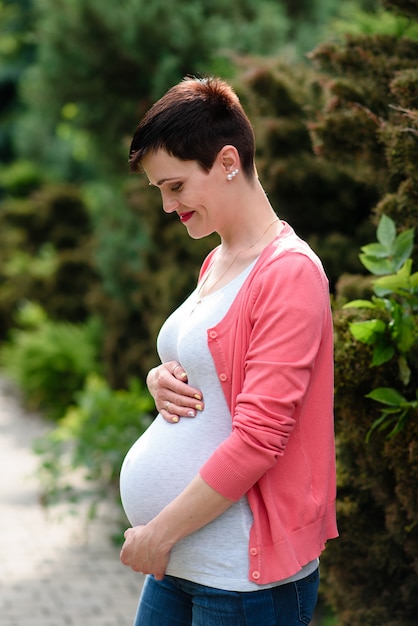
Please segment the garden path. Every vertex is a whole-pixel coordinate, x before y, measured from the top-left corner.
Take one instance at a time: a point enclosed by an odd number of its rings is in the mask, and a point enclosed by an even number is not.
[[[24,410],[10,384],[0,378],[0,626],[131,626],[143,577],[122,566],[119,560],[119,549],[111,543],[112,525],[112,504],[107,511],[100,509],[96,519],[86,524],[86,511],[81,503],[73,511],[68,503],[48,510],[41,503],[39,482],[36,475],[39,459],[32,450],[33,442],[50,428],[45,420]]]

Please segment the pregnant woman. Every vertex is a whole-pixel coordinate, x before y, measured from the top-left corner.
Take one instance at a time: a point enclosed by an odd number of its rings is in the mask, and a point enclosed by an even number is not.
[[[233,89],[222,80],[188,78],[169,90],[144,116],[134,134],[130,154],[131,171],[145,173],[150,183],[161,191],[164,212],[177,214],[193,240],[218,232],[221,243],[204,260],[196,289],[165,322],[156,341],[161,364],[149,373],[146,381],[160,414],[127,454],[121,470],[121,498],[132,528],[126,531],[120,559],[134,570],[147,574],[134,626],[298,626],[310,622],[316,603],[319,580],[319,557],[327,540],[337,536],[335,516],[335,458],[333,424],[333,337],[327,278],[317,256],[274,211],[258,179],[254,161],[254,134],[250,123]]]

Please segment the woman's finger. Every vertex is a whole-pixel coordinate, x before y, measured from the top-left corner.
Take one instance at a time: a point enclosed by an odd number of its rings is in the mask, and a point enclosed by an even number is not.
[[[188,378],[187,374],[183,367],[182,367],[180,363],[177,363],[174,367],[172,371],[173,376],[184,382],[187,382]]]
[[[197,402],[195,400],[193,405],[190,405],[190,398],[184,398],[184,404],[180,403],[176,403],[167,401],[163,407],[159,411],[163,418],[172,423],[177,423],[180,417],[185,417],[192,418],[196,417],[197,413],[203,410],[203,401]]]

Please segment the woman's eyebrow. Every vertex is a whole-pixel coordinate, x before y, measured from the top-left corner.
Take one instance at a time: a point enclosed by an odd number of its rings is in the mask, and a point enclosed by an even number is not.
[[[158,181],[157,180],[156,186],[160,186],[166,182],[175,181],[179,180],[179,177],[172,177],[168,178],[165,178]],[[152,184],[151,182],[150,184]]]

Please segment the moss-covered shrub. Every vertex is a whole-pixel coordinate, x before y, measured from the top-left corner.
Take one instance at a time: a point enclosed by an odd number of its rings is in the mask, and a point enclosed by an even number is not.
[[[375,433],[366,444],[366,436],[372,424],[379,416],[378,408],[373,401],[364,398],[372,388],[394,385],[394,369],[391,363],[379,368],[370,368],[371,349],[355,341],[349,330],[349,322],[359,317],[351,310],[334,312],[336,373],[336,420],[338,471],[338,497],[337,510],[340,538],[329,546],[323,558],[325,573],[325,594],[337,613],[339,626],[414,626],[418,607],[418,497],[418,414],[410,419],[407,427],[394,438],[388,440],[385,433]],[[413,373],[414,381],[418,380],[418,358]]]
[[[412,272],[413,229],[404,230],[397,236],[393,221],[382,215],[377,231],[378,242],[362,247],[361,259],[375,276],[372,282],[373,296],[347,303],[341,310],[338,305],[352,288],[347,277],[341,283],[341,295],[334,312],[335,350],[335,404],[338,470],[338,520],[341,536],[326,552],[323,561],[326,573],[325,594],[338,614],[340,626],[365,624],[394,626],[398,624],[410,626],[415,622],[417,607],[418,562],[416,558],[418,543],[418,493],[416,489],[418,474],[418,271]]]

